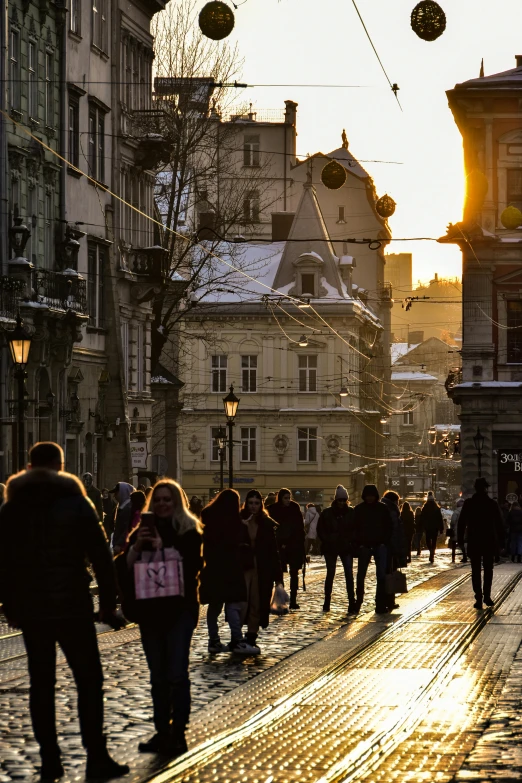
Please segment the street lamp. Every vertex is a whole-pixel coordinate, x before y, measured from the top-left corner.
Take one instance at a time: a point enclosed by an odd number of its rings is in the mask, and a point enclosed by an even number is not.
[[[222,491],[224,487],[224,461],[227,441],[226,436],[226,432],[224,428],[220,427],[218,431],[217,440],[218,449],[219,453],[220,465],[220,491]]]
[[[481,478],[481,470],[482,466],[481,462],[482,458],[482,452],[484,445],[484,437],[480,431],[480,427],[477,427],[477,431],[473,439],[474,446],[477,451],[478,455],[478,477]]]
[[[306,336],[307,335],[302,335],[298,342],[299,346],[302,347],[308,347],[308,340]]]
[[[340,397],[344,397],[348,396],[348,390],[346,386],[344,384],[341,388],[340,393]]]
[[[228,432],[229,460],[229,488],[233,488],[233,430],[234,422],[240,400],[240,399],[235,396],[233,384],[231,385],[229,394],[223,399],[225,414],[227,418]]]
[[[24,330],[22,319],[18,313],[16,326],[14,330],[8,334],[8,341],[15,370],[14,377],[17,382],[18,389],[17,412],[17,424],[18,456],[15,470],[23,470],[26,461],[25,446],[25,430],[24,426],[25,410],[25,381],[27,377],[27,373],[25,368],[28,362],[31,343],[31,336]]]

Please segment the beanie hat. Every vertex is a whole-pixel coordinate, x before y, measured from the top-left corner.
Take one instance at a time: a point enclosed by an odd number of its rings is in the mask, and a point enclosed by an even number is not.
[[[364,500],[366,496],[373,495],[378,501],[380,497],[379,492],[375,484],[369,484],[364,487],[364,488],[362,492],[362,499]]]
[[[343,485],[338,485],[335,492],[335,500],[348,500],[348,493],[346,489]]]

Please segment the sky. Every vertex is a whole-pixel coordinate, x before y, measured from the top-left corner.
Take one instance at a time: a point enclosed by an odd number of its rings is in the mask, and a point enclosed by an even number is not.
[[[486,75],[515,68],[515,54],[522,53],[522,2],[515,0],[439,0],[448,20],[445,33],[435,42],[421,41],[410,28],[410,15],[416,0],[357,0],[358,6],[391,82],[400,85],[399,97],[403,110],[399,108],[364,31],[351,0],[247,0],[235,10],[236,24],[229,42],[237,41],[245,60],[242,80],[249,84],[288,85],[362,85],[357,88],[259,87],[238,92],[238,102],[252,102],[255,110],[284,108],[285,98],[298,102],[297,153],[329,152],[341,146],[341,131],[346,128],[350,149],[358,160],[396,161],[400,164],[366,162],[362,163],[373,178],[379,195],[388,192],[398,204],[390,223],[394,237],[441,237],[448,223],[461,220],[464,185],[461,138],[448,106],[445,91],[468,79],[478,77],[482,57]],[[436,271],[442,277],[461,277],[460,250],[430,242],[396,242],[388,246],[388,252],[413,252],[413,280],[428,281]]]

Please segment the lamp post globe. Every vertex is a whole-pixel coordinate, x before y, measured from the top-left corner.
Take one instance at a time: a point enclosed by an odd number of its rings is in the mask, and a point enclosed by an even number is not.
[[[234,422],[240,400],[234,393],[234,388],[231,384],[229,393],[223,400],[225,414],[227,418],[228,432],[229,462],[229,488],[233,488],[233,430]]]
[[[15,370],[14,377],[17,382],[17,451],[16,470],[22,470],[25,466],[26,459],[25,446],[25,380],[27,376],[25,368],[28,362],[31,344],[31,335],[25,331],[21,317],[18,315],[15,329],[10,333],[7,338]]]
[[[15,366],[24,368],[28,362],[31,343],[31,337],[23,327],[23,323],[20,315],[18,315],[15,329],[8,334],[8,342],[13,362]]]

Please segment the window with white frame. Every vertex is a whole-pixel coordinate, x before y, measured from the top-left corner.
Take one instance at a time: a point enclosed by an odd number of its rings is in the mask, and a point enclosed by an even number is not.
[[[228,357],[225,355],[213,355],[211,358],[211,388],[212,392],[226,392],[227,388],[227,361]]]
[[[221,427],[211,427],[211,461],[218,462],[220,461],[219,446],[218,441],[220,433],[222,429]],[[226,462],[227,458],[227,451],[226,447],[223,451],[223,461]]]
[[[76,95],[69,95],[68,138],[68,153],[69,151],[68,159],[71,164],[76,167],[79,167],[80,132],[79,125],[79,101]]]
[[[101,51],[107,54],[107,30],[108,22],[107,15],[108,7],[107,0],[93,0],[92,7],[92,44]]]
[[[45,90],[44,109],[45,125],[48,127],[54,127],[54,114],[53,91],[53,72],[54,58],[52,53],[46,50],[45,59]]]
[[[313,427],[304,427],[298,429],[297,433],[298,447],[298,462],[317,462],[317,428]]]
[[[105,113],[95,106],[91,104],[89,111],[88,151],[89,171],[90,175],[99,182],[104,182],[105,176]]]
[[[15,27],[11,27],[9,34],[9,101],[11,108],[18,111],[20,110],[21,96],[20,58],[20,30]]]
[[[129,385],[129,326],[128,322],[121,322],[121,337],[122,351],[124,383],[125,389],[128,389]]]
[[[246,223],[254,223],[259,222],[260,216],[260,207],[259,194],[257,190],[246,191],[243,201],[243,221]]]
[[[33,119],[38,119],[37,66],[37,43],[34,41],[29,41],[28,48],[28,116]]]
[[[104,300],[105,294],[104,277],[106,262],[106,250],[104,246],[96,244],[88,244],[88,251],[87,299],[89,320],[89,326],[100,328],[105,327],[105,304]]]
[[[317,355],[298,355],[298,362],[299,384],[299,392],[317,392]]]
[[[407,410],[403,412],[403,425],[409,426],[414,424],[414,414],[413,410]]]
[[[257,361],[258,357],[255,355],[243,355],[241,358],[241,362],[242,392],[252,393],[257,391]]]
[[[71,0],[70,5],[70,31],[80,36],[81,32],[81,0]]]
[[[246,462],[255,462],[257,458],[257,450],[256,446],[257,440],[256,427],[241,427],[241,461]]]
[[[260,166],[260,139],[259,135],[246,135],[244,139],[243,151],[244,155],[244,166]]]

